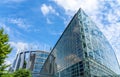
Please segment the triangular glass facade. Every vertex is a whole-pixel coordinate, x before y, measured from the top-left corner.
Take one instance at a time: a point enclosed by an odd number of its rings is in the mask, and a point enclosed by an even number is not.
[[[118,74],[120,74],[120,70],[118,62],[116,57],[114,51],[105,37],[99,29],[91,19],[80,9],[79,10],[75,15],[63,33],[60,38],[57,42],[47,59],[41,71],[41,76],[39,77],[119,77]]]

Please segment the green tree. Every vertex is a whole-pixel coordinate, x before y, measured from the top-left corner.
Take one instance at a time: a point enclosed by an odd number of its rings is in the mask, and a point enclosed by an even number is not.
[[[7,55],[11,52],[12,48],[11,48],[9,43],[8,45],[9,39],[8,34],[5,33],[3,28],[1,28],[0,31],[0,77],[1,77],[1,76],[4,72],[4,70],[7,69],[5,68],[9,66],[7,65],[5,65],[5,58],[7,58]]]
[[[0,77],[13,77],[13,73],[5,73]]]
[[[20,69],[16,71],[15,71],[13,75],[13,77],[31,77],[31,73],[30,70],[24,69]]]

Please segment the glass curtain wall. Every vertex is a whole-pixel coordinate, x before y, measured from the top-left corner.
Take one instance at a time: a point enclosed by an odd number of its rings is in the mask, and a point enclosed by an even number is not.
[[[80,8],[79,11],[78,11],[70,22],[65,30],[58,41],[57,42],[47,59],[40,73],[40,77],[104,77],[115,76],[118,74],[120,74],[120,69],[114,51],[107,40],[103,34],[96,25]]]

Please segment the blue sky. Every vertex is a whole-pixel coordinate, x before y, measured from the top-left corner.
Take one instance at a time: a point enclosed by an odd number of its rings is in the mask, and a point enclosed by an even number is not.
[[[10,42],[9,42],[12,46],[14,48],[12,52],[6,60],[6,62],[7,64],[12,63],[13,59],[14,60],[16,53],[21,51],[24,50],[28,50],[33,49],[31,50],[36,50],[36,49],[49,51],[50,48],[54,46],[60,36],[73,16],[79,8],[82,8],[85,12],[97,25],[103,33],[107,38],[114,49],[118,59],[118,60],[120,64],[120,0],[74,0],[4,0],[0,1],[0,27],[4,27],[5,28],[5,32],[9,34],[10,40]]]

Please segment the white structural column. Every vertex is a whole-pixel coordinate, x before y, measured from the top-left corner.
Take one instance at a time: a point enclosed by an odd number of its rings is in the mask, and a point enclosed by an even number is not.
[[[16,61],[14,71],[16,71],[17,70],[18,62],[20,58],[20,54],[18,54],[16,58]]]
[[[22,55],[21,53],[20,59],[21,57],[20,67],[18,68],[23,68],[25,57],[25,53],[24,51]]]

